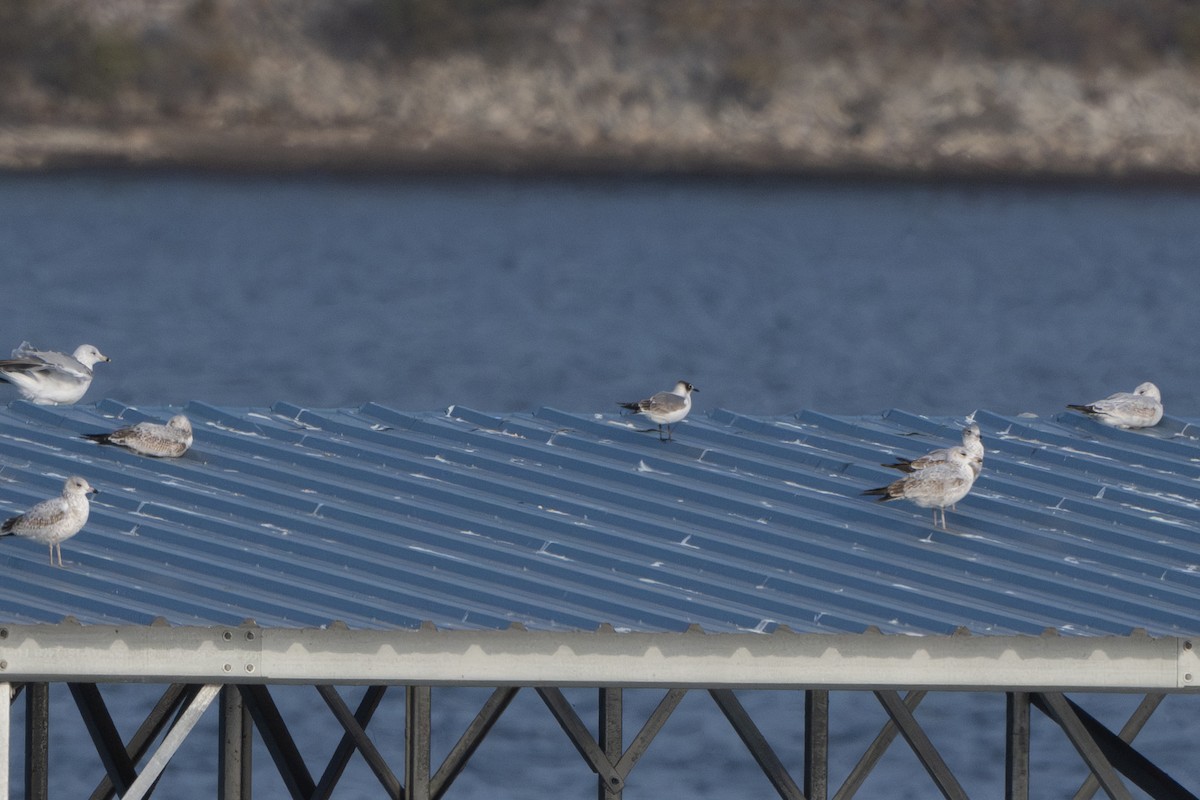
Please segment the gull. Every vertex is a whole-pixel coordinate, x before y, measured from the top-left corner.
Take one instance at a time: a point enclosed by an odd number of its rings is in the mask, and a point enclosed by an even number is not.
[[[93,365],[101,361],[107,362],[111,360],[91,344],[82,344],[70,355],[52,351],[41,351],[34,349],[28,342],[24,342],[12,351],[12,359],[0,360],[0,379],[15,385],[23,397],[37,404],[73,404],[80,400],[89,387],[93,376]]]
[[[1067,408],[1077,410],[1094,417],[1102,423],[1119,428],[1138,428],[1156,425],[1164,415],[1160,391],[1156,385],[1150,382],[1145,382],[1136,387],[1132,393],[1124,392],[1115,393],[1104,399],[1083,405],[1068,404]]]
[[[83,477],[73,476],[66,480],[61,496],[40,502],[23,514],[7,519],[0,527],[0,535],[17,535],[48,545],[50,550],[50,564],[54,567],[54,554],[57,549],[59,567],[63,566],[61,542],[73,536],[80,531],[88,519],[90,507],[88,495],[99,493]]]
[[[187,417],[181,414],[171,417],[165,425],[145,421],[107,433],[83,434],[83,438],[102,444],[109,444],[123,447],[141,455],[156,457],[181,457],[193,443],[193,433],[191,424]]]
[[[943,463],[949,459],[952,448],[943,448],[934,450],[916,459],[910,459],[899,457],[892,463],[881,464],[883,466],[904,472],[911,473],[939,463]],[[962,430],[962,446],[973,456],[978,456],[978,461],[973,460],[969,462],[976,479],[982,468],[982,461],[985,454],[985,450],[981,440],[981,432],[977,424],[971,423]]]
[[[934,526],[938,526],[938,512],[941,511],[941,528],[946,529],[945,507],[955,504],[969,493],[982,466],[982,457],[971,453],[966,447],[951,447],[945,460],[917,470],[887,486],[866,490],[861,494],[878,496],[880,502],[904,498],[923,508],[933,508]]]
[[[636,414],[641,414],[657,425],[660,441],[671,440],[671,426],[687,416],[691,408],[691,393],[700,391],[686,381],[680,379],[671,391],[660,391],[649,398],[634,402],[620,403],[621,406],[632,411]],[[663,433],[664,425],[668,434],[664,440]]]

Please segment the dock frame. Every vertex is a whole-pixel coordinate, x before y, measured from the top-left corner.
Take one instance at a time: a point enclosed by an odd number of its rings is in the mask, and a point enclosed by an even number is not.
[[[782,799],[849,800],[899,736],[911,748],[941,797],[957,799],[968,796],[914,713],[930,691],[979,691],[1005,694],[1005,799],[1030,798],[1030,734],[1034,709],[1060,729],[1089,770],[1075,797],[1131,798],[1129,784],[1160,800],[1197,797],[1137,750],[1133,740],[1169,694],[1195,694],[1200,665],[1190,638],[1124,637],[929,637],[799,634],[618,633],[607,627],[594,632],[444,631],[426,625],[419,630],[266,629],[255,626],[196,628],[157,625],[119,628],[62,623],[57,625],[0,625],[0,690],[25,706],[25,798],[48,798],[50,684],[65,683],[105,768],[91,797],[150,798],[169,760],[205,713],[219,713],[219,800],[250,800],[252,737],[257,732],[293,799],[329,798],[355,753],[363,758],[381,784],[381,797],[432,800],[443,797],[519,692],[535,692],[597,780],[598,800],[619,800],[637,765],[688,692],[708,694]],[[886,715],[886,722],[839,787],[828,778],[831,691],[872,691]],[[777,689],[803,693],[803,771],[794,777],[735,694],[737,689]],[[272,695],[273,686],[311,685],[342,733],[334,755],[317,769],[303,757]],[[490,695],[440,764],[431,762],[432,687],[493,687]],[[100,686],[108,681],[164,684],[161,697],[127,742],[119,736]],[[404,692],[405,732],[402,764],[391,764],[367,731],[387,692]],[[1069,694],[1095,692],[1136,694],[1142,698],[1127,722],[1115,733],[1088,714]],[[662,690],[661,700],[632,736],[626,736],[624,694],[626,688]],[[8,797],[12,703],[0,703],[0,797]],[[597,690],[598,717],[592,727],[577,714],[562,690],[581,687]],[[338,689],[347,685],[367,687],[353,710]]]

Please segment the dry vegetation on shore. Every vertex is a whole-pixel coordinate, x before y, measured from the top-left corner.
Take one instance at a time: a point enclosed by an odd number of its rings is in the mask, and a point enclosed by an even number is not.
[[[0,165],[14,167],[91,163],[185,164],[237,167],[736,170],[1194,177],[1200,174],[1200,5],[1186,0],[983,0],[729,0],[183,0],[0,0]]]

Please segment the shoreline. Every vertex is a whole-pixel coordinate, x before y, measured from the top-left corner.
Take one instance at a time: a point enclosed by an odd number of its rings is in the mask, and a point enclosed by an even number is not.
[[[365,137],[362,128],[298,131],[284,126],[202,131],[171,125],[148,125],[126,128],[39,124],[27,126],[0,125],[0,175],[27,175],[93,171],[201,173],[254,176],[327,176],[353,178],[489,176],[499,177],[604,179],[608,178],[819,181],[1173,188],[1200,189],[1200,171],[1158,166],[1108,168],[1103,164],[1061,162],[1054,167],[1005,162],[988,164],[965,158],[944,157],[919,164],[865,157],[813,159],[805,152],[782,152],[776,147],[743,147],[730,154],[713,148],[631,146],[618,143],[582,146],[547,143],[521,144],[500,140],[467,142],[462,140],[433,146],[406,146],[396,143],[394,132],[373,132]]]
[[[333,4],[320,0],[275,0],[268,4],[118,0],[104,4],[60,0],[51,6],[21,5],[6,30],[11,50],[0,70],[0,171],[27,173],[76,169],[177,170],[254,174],[426,175],[453,174],[705,177],[1171,185],[1200,184],[1200,10],[1184,0],[1169,0],[1150,16],[1133,0],[1062,7],[1051,30],[1044,15],[1015,7],[977,15],[948,0],[886,10],[868,3],[750,3],[728,8],[696,0],[614,7],[600,0],[460,5],[429,0],[407,4],[413,16],[389,17],[382,2]]]

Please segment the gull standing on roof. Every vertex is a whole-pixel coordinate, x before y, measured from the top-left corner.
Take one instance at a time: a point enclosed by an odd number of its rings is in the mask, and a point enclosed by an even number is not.
[[[658,392],[649,398],[634,402],[620,403],[621,406],[632,411],[636,414],[641,414],[657,425],[660,441],[671,440],[671,426],[685,418],[691,410],[691,393],[700,391],[686,381],[680,379],[671,391]],[[663,427],[666,427],[667,437],[663,437]]]
[[[952,448],[944,448],[934,450],[916,459],[911,460],[898,456],[894,462],[881,465],[886,467],[899,470],[906,473],[911,473],[939,463],[943,463],[949,459]],[[985,449],[982,443],[980,429],[977,424],[971,423],[962,430],[962,446],[973,456],[978,456],[978,461],[972,460],[970,465],[977,479],[982,467],[982,461],[985,454]]]
[[[1164,411],[1160,391],[1156,385],[1150,382],[1146,382],[1139,385],[1132,393],[1124,392],[1115,393],[1104,399],[1085,405],[1068,404],[1067,408],[1077,410],[1095,418],[1102,423],[1119,428],[1137,428],[1154,426],[1161,420]]]
[[[41,351],[34,349],[28,342],[24,342],[12,351],[12,359],[0,360],[0,379],[15,385],[23,397],[37,404],[73,404],[80,400],[89,387],[93,376],[93,365],[101,361],[107,362],[111,360],[91,344],[82,344],[70,355],[52,351]]]
[[[0,527],[0,536],[15,535],[48,545],[50,552],[50,565],[54,566],[54,556],[56,549],[58,554],[58,566],[63,567],[61,543],[79,532],[88,520],[90,506],[88,495],[99,493],[83,477],[73,476],[66,480],[61,496],[40,502],[23,514],[7,519]]]
[[[946,529],[945,508],[955,504],[969,493],[982,466],[982,456],[972,455],[964,446],[949,448],[948,455],[945,460],[920,469],[886,486],[863,491],[861,494],[878,496],[880,502],[898,499],[906,499],[923,508],[933,508],[934,526],[938,526],[938,512],[941,511],[941,528]]]
[[[187,417],[181,414],[171,417],[165,425],[145,421],[107,433],[83,434],[83,438],[102,444],[121,446],[141,455],[156,457],[180,457],[187,451],[193,442],[193,433],[191,424]]]

